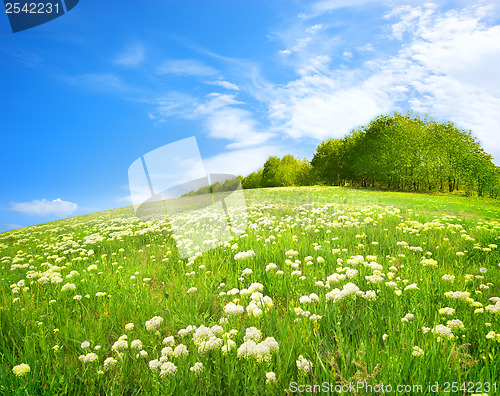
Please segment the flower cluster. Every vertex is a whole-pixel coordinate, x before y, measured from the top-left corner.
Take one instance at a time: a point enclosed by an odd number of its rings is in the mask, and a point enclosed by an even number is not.
[[[163,322],[163,318],[159,316],[156,316],[146,322],[145,325],[145,326],[148,331],[152,331],[156,330],[160,327],[162,322]]]

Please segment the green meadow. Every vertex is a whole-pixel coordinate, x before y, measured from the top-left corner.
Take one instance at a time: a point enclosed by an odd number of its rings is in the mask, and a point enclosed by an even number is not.
[[[448,194],[401,193],[339,187],[294,187],[245,190],[248,225],[243,233],[217,246],[217,235],[196,216],[186,222],[186,230],[196,230],[213,249],[203,252],[200,246],[190,244],[191,258],[180,259],[169,222],[138,219],[130,207],[77,217],[0,234],[0,395],[255,395],[318,394],[327,388],[330,395],[354,385],[357,391],[343,394],[498,394],[500,386],[500,206],[496,200]],[[438,393],[429,390],[429,385],[438,386]]]

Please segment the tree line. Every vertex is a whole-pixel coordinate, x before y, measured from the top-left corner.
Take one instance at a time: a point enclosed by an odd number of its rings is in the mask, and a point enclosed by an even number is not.
[[[395,114],[378,116],[367,125],[354,130],[342,138],[333,138],[320,143],[310,162],[305,159],[297,159],[289,154],[280,159],[274,156],[267,159],[262,169],[240,178],[243,188],[300,186],[320,184],[328,185],[384,188],[394,190],[433,191],[464,191],[466,195],[488,196],[497,198],[500,192],[500,168],[493,164],[491,155],[487,154],[470,132],[456,128],[451,122],[438,122],[410,114]]]

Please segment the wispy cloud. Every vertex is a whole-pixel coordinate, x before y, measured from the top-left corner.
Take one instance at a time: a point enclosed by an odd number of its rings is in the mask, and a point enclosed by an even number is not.
[[[144,61],[145,57],[145,51],[143,46],[139,44],[135,43],[136,44],[129,45],[123,52],[116,56],[113,62],[118,65],[129,67],[135,67],[140,65]]]
[[[350,7],[357,7],[366,5],[375,2],[382,3],[381,0],[377,1],[371,0],[321,0],[313,3],[309,11],[300,14],[299,17],[306,19],[313,18],[328,12],[331,12],[338,9]]]
[[[217,80],[215,81],[211,81],[207,82],[207,84],[216,85],[225,88],[225,89],[239,91],[240,89],[237,85],[227,81],[221,80]]]
[[[252,113],[248,110],[235,106],[243,103],[235,101],[233,95],[227,95],[217,94],[211,96],[206,103],[200,106],[197,110],[200,114],[204,116],[204,124],[209,136],[213,138],[225,139],[233,142],[225,147],[231,149],[239,149],[248,147],[261,145],[268,141],[274,135],[261,126],[255,119]]]
[[[223,139],[232,141],[225,147],[231,149],[239,149],[252,146],[261,145],[271,138],[274,134],[264,128],[256,121],[252,112],[239,106],[245,105],[245,103],[237,100],[234,94],[212,93],[201,99],[178,93],[176,94],[171,94],[158,101],[158,105],[155,112],[152,116],[161,120],[172,116],[177,117],[200,120],[206,133],[210,137],[218,139]]]
[[[163,62],[161,66],[158,67],[157,72],[158,74],[165,75],[169,74],[183,76],[212,76],[218,73],[215,69],[195,59],[184,59],[180,60],[170,60]]]
[[[111,73],[88,73],[72,76],[68,76],[62,77],[63,80],[71,84],[87,90],[103,93],[129,93],[136,90],[123,81],[121,77]]]
[[[49,215],[55,215],[59,217],[72,215],[78,208],[78,205],[75,203],[64,201],[59,198],[51,201],[45,199],[39,200],[34,200],[30,202],[15,203],[11,203],[10,210],[33,216],[45,217]]]

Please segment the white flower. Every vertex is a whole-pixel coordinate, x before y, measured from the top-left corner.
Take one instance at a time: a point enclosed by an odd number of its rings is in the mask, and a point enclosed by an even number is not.
[[[424,350],[417,346],[414,346],[413,349],[412,355],[418,357],[420,357],[424,355]]]
[[[129,323],[125,325],[125,329],[126,331],[130,331],[133,330],[135,325],[133,324],[135,323]]]
[[[464,325],[462,321],[458,319],[453,319],[455,320],[451,320],[447,321],[447,326],[451,329],[465,329]]]
[[[198,375],[202,373],[204,368],[203,363],[199,362],[196,362],[193,367],[190,368],[190,372],[191,371]]]
[[[411,284],[405,287],[404,291],[411,290],[419,290],[419,289],[416,283],[412,283],[414,284]]]
[[[179,334],[180,337],[185,337],[189,335],[192,332],[196,330],[196,326],[189,325],[184,329],[179,330],[178,334]]]
[[[111,357],[108,357],[104,362],[104,370],[107,370],[114,366],[117,362],[117,360]]]
[[[451,292],[446,292],[445,295],[446,297],[456,299],[467,302],[471,302],[473,300],[470,298],[470,294],[469,292],[455,291],[456,292],[449,291]]]
[[[152,371],[156,371],[160,369],[161,365],[161,363],[156,359],[152,360],[148,363],[149,367]]]
[[[271,362],[271,353],[275,351],[279,350],[279,345],[273,337],[268,337],[263,342],[257,343],[251,339],[246,340],[237,350],[237,357],[246,359],[251,358],[255,359],[258,363],[267,362]]]
[[[273,384],[277,382],[276,374],[273,372],[269,372],[267,373],[266,374],[266,384]]]
[[[372,301],[376,300],[377,296],[375,291],[371,290],[367,290],[362,297],[366,299],[367,300]]]
[[[94,353],[90,353],[86,355],[80,360],[84,363],[88,363],[96,361],[98,358],[98,356]]]
[[[387,340],[388,336],[389,338],[388,334],[383,334],[382,338],[384,341]]]
[[[227,338],[225,346],[224,344],[221,349],[223,354],[226,355],[229,351],[233,350],[236,346],[236,343],[232,340]]]
[[[139,340],[133,340],[131,343],[130,347],[135,350],[139,350],[143,349],[143,343]]]
[[[76,285],[71,283],[66,283],[63,287],[62,285],[61,291],[65,292],[66,291],[72,291],[76,290]]]
[[[161,372],[160,373],[160,377],[169,377],[174,376],[177,370],[177,366],[174,363],[170,362],[166,362],[162,364],[160,368]]]
[[[254,282],[256,283],[252,283],[248,288],[248,293],[251,294],[255,292],[261,292],[264,290],[264,286],[260,283]],[[241,291],[240,294],[242,294]]]
[[[455,314],[455,309],[448,307],[444,308],[440,308],[438,311],[440,315],[446,315],[450,316]]]
[[[406,316],[401,319],[401,320],[403,323],[407,323],[414,320],[414,315],[410,313],[409,313],[405,315]]]
[[[229,302],[229,303],[225,305],[224,310],[225,315],[227,315],[229,317],[243,314],[245,309],[244,308],[243,306],[234,304],[233,302]]]
[[[268,272],[277,268],[277,265],[274,263],[269,263],[266,267],[265,269],[267,273]]]
[[[433,333],[438,335],[440,339],[441,338],[451,340],[455,338],[449,327],[442,325],[436,325],[432,330]]]
[[[430,259],[424,259],[419,263],[422,264],[424,266],[428,266],[437,267],[438,263],[437,261],[429,258]]]
[[[486,311],[495,314],[500,314],[500,305],[498,304],[494,305],[489,305],[485,307]]]
[[[148,321],[147,321],[145,325],[147,330],[150,331],[157,330],[160,326],[163,321],[163,318],[159,316],[156,316],[154,317]]]
[[[173,348],[169,346],[165,347],[164,347],[161,352],[162,356],[164,356],[168,357],[172,355],[173,355]]]
[[[245,251],[235,254],[234,259],[237,260],[241,260],[251,258],[256,256],[256,253],[252,250],[248,250],[250,251]]]
[[[191,288],[187,290],[187,294],[192,294],[197,292],[199,290],[195,287],[191,287]]]
[[[22,363],[22,364],[14,366],[12,370],[15,375],[19,377],[26,375],[27,373],[31,371],[30,368],[30,366],[24,363]]]
[[[119,339],[113,344],[112,349],[118,352],[128,348],[128,342],[124,339]]]
[[[81,348],[84,349],[88,348],[90,345],[91,344],[87,341],[85,341],[81,343]]]
[[[249,268],[245,268],[242,272],[242,276],[244,276],[253,274],[253,270]]]
[[[244,337],[244,341],[250,341],[248,340],[256,341],[260,341],[262,334],[260,330],[254,327],[250,327],[246,329],[246,332]]]
[[[342,291],[337,288],[332,290],[326,294],[326,301],[331,301],[336,302],[341,300],[344,298],[351,296],[364,296],[364,293],[353,283],[348,283],[344,285]]]
[[[179,345],[175,347],[174,352],[173,352],[176,357],[184,357],[189,355],[189,351],[187,347],[183,344],[179,344]]]
[[[308,360],[301,355],[300,355],[297,361],[296,362],[297,367],[299,371],[304,373],[308,373],[311,371],[312,367],[312,362]]]
[[[165,337],[162,342],[164,346],[168,346],[173,347],[175,344],[175,340],[173,336],[168,336],[170,337]]]

